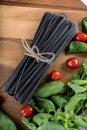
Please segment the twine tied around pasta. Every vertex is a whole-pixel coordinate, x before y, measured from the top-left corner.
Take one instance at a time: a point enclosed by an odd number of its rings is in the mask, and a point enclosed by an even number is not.
[[[35,45],[33,45],[32,49],[28,43],[27,43],[26,39],[22,38],[22,42],[23,46],[25,49],[26,50],[25,55],[35,58],[37,62],[40,61],[50,64],[51,64],[55,56],[55,54],[53,53],[48,52],[40,53],[40,52],[37,46]],[[45,55],[49,55],[52,57],[50,58],[46,58]]]

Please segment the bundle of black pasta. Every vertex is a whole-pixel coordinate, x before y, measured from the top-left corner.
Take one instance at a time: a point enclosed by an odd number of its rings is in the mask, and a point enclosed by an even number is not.
[[[22,41],[26,50],[27,50],[26,54],[21,61],[12,74],[3,85],[2,88],[4,87],[6,89],[3,89],[11,95],[15,97],[18,101],[22,103],[26,103],[29,102],[29,101],[33,95],[45,73],[52,63],[53,62],[54,62],[57,57],[64,49],[68,44],[75,34],[76,32],[76,28],[75,24],[70,21],[67,20],[66,16],[63,16],[52,14],[48,12],[46,13],[45,13],[40,24],[32,42],[31,46],[30,44],[31,49],[31,53],[35,52],[34,53],[33,55],[28,51],[29,47],[26,40],[22,39]]]

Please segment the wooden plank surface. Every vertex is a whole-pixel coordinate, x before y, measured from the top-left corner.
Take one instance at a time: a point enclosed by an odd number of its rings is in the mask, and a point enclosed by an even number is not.
[[[61,2],[57,0],[50,0],[50,2],[49,2],[46,0],[40,0],[36,1],[32,0],[20,0],[22,1],[14,0],[1,0],[0,2],[1,2],[5,3],[2,5],[0,5],[0,17],[1,15],[0,22],[0,87],[9,76],[13,71],[24,55],[25,50],[24,49],[21,43],[21,39],[23,35],[28,41],[30,44],[36,31],[42,17],[45,12],[48,11],[59,14],[60,13],[65,13],[67,16],[69,20],[71,20],[77,24],[78,28],[78,30],[81,30],[81,19],[87,15],[87,11],[86,8],[79,0],[67,0],[67,2],[64,0]],[[78,57],[80,61],[80,66],[82,62],[87,56],[87,53],[80,53],[72,55],[65,55],[65,52],[62,52],[55,62],[50,68],[44,77],[42,81],[42,83],[49,80],[49,75],[53,69],[55,69],[60,70],[63,74],[63,78],[61,79],[65,82],[66,82],[73,76],[71,75],[77,71],[77,69],[73,70],[70,69],[65,66],[65,62],[67,58],[74,56]],[[21,118],[19,113],[22,105],[15,100],[15,99],[4,92],[0,91],[0,95],[2,95],[3,96],[5,100],[1,107],[2,110],[7,114],[14,120],[18,127],[18,130],[24,130],[24,125],[21,123],[20,118]],[[3,5],[5,4],[9,4],[7,5]],[[9,5],[11,5],[12,3],[12,6]],[[68,5],[67,3],[68,1]],[[81,12],[80,10],[81,8]]]
[[[1,39],[0,42],[0,87],[9,76],[13,71],[20,61],[24,55],[25,50],[24,49],[22,45],[21,40],[11,39]],[[65,64],[66,59],[71,56],[71,57],[74,56],[79,57],[80,61],[80,65],[85,58],[86,56],[87,58],[87,53],[78,54],[66,55],[65,52],[62,52],[59,57],[58,57],[54,63],[50,68],[47,73],[47,76],[55,67],[55,69],[59,69],[63,74],[63,79],[61,79],[65,82],[66,82],[71,78],[72,74],[76,72],[78,70],[76,69],[72,70],[72,69],[67,68]],[[67,75],[66,76],[66,71],[69,74]],[[27,41],[30,43],[31,43],[31,41]],[[3,71],[3,76],[2,74]]]
[[[77,24],[79,20],[79,25],[81,21],[81,18],[86,16],[87,15],[87,11],[81,11],[81,12],[79,11],[58,9],[42,8],[23,7],[15,6],[9,6],[1,5],[0,8],[0,17],[1,15],[0,24],[0,37],[9,38],[22,38],[23,36],[28,39],[32,39],[35,33],[37,28],[44,13],[48,11],[52,12],[57,14],[64,13],[68,16],[66,17],[71,20]],[[73,15],[74,17],[71,16]]]
[[[69,9],[72,10],[70,9],[74,10],[72,9],[77,10],[87,10],[87,6],[86,6],[79,0],[61,0],[63,1],[59,0],[49,0],[51,1],[47,0],[20,0],[22,1],[18,0],[0,0],[0,3],[13,5],[27,6],[36,7],[40,7],[49,8],[47,7],[52,8],[60,9],[60,8],[65,9]]]
[[[10,75],[13,71],[24,55],[25,50],[24,49],[22,46],[21,41],[22,40],[10,39],[4,39],[0,40],[0,87]],[[72,69],[67,68],[65,64],[66,59],[67,59],[73,56],[78,57],[80,61],[80,65],[82,64],[83,60],[87,57],[87,53],[70,55],[65,55],[65,52],[62,52],[56,60],[55,62],[50,68],[45,75],[42,81],[41,82],[41,83],[48,82],[49,80],[49,76],[51,72],[51,71],[55,69],[60,71],[63,74],[62,81],[66,82],[65,83],[70,80],[72,76],[77,70],[77,69],[72,70]],[[21,122],[20,110],[22,106],[22,104],[18,103],[15,99],[4,92],[0,91],[0,96],[3,96],[4,100],[5,100],[3,104],[1,105],[1,109],[13,119],[16,124],[18,128],[18,130],[25,130],[24,126]]]

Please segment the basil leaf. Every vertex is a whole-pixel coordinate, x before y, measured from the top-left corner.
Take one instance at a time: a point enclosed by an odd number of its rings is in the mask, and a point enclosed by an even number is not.
[[[87,52],[87,44],[83,42],[77,41],[72,41],[69,45],[67,52],[67,54],[69,54],[77,52]]]
[[[85,92],[87,89],[76,84],[74,84],[70,82],[68,82],[68,85],[71,89],[72,87],[72,90],[76,93],[78,93]]]
[[[73,96],[71,98],[67,104],[66,106],[65,104],[65,111],[67,112],[71,111],[74,112],[76,106],[79,101],[83,100],[83,101],[87,100],[87,92],[83,92],[85,93],[80,93],[76,94]]]
[[[85,61],[83,63],[84,72],[85,72],[87,78],[87,59],[85,59]]]
[[[29,103],[30,104],[32,105],[37,112],[43,112],[44,111],[43,108],[39,107],[37,103],[36,99],[31,99]]]
[[[65,129],[61,123],[57,121],[58,122],[54,121],[48,121],[47,126],[48,127],[44,130],[65,130]]]
[[[65,119],[65,114],[61,109],[60,107],[59,110],[58,108],[54,115],[55,120],[57,121],[61,120],[64,121]]]
[[[52,101],[46,99],[38,98],[37,99],[37,103],[40,108],[43,109],[43,112],[48,112],[46,113],[55,112],[55,107]]]
[[[87,107],[87,102],[86,100],[85,107],[86,109]]]
[[[72,83],[79,85],[83,85],[87,83],[87,80],[75,79],[77,80],[71,80]]]
[[[0,130],[17,130],[16,126],[12,120],[6,115],[1,111],[0,112]]]
[[[39,130],[48,130],[46,129],[47,127],[48,119],[46,118],[41,126],[36,129]]]
[[[76,73],[72,76],[72,80],[79,79],[85,79],[83,78],[82,77],[83,73],[84,75],[84,70],[83,66],[82,66],[77,73]]]
[[[87,130],[87,122],[82,119],[81,116],[79,116],[75,115],[75,120],[74,121],[76,124],[77,125],[83,128],[86,128]]]
[[[50,98],[54,104],[58,107],[64,108],[62,107],[66,106],[64,105],[67,104],[67,102],[68,102],[64,96],[58,95],[52,95],[54,96],[50,96],[52,97]]]
[[[26,118],[24,117],[23,116],[21,120],[29,130],[36,130],[36,127],[34,123],[28,122],[30,121]]]
[[[72,76],[72,80],[79,80],[77,79],[86,80],[87,82],[87,59],[85,59],[81,67],[77,73],[76,73]]]
[[[65,84],[61,81],[52,81],[47,83],[46,83],[43,85],[36,91],[35,96],[38,97],[42,98],[46,98],[52,95],[54,95],[60,93],[60,94],[65,92],[66,88],[64,85]]]
[[[56,123],[56,121],[52,121],[44,120],[44,122],[41,126],[36,129],[39,130],[65,130],[65,129],[61,123],[57,121]]]
[[[40,126],[41,125],[44,123],[44,120],[48,119],[48,120],[54,117],[50,114],[44,113],[39,113],[33,117],[32,121],[38,125]]]
[[[86,33],[87,33],[87,17],[86,17],[82,19],[82,31]]]
[[[81,110],[85,108],[84,103],[85,105],[85,101],[83,100],[81,100],[76,104],[75,109],[75,114],[77,114],[80,110],[83,111]]]

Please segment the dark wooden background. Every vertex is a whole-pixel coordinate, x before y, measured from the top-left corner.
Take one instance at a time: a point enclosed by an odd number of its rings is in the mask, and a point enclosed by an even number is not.
[[[69,19],[76,23],[78,27],[78,30],[81,30],[81,21],[83,17],[87,16],[87,6],[86,6],[79,0],[20,0],[22,1],[16,0],[0,0],[0,86],[2,85],[12,72],[23,57],[25,51],[22,46],[21,41],[22,36],[24,36],[28,40],[30,44],[32,40],[38,26],[43,15],[46,11],[48,11],[59,14],[60,13],[65,13]],[[24,130],[24,126],[21,122],[20,120],[21,118],[19,113],[21,108],[22,104],[18,103],[15,99],[4,92],[2,91],[0,91],[0,95],[3,96],[4,99],[4,103],[1,105],[1,109],[12,118],[15,122],[18,128],[18,130]],[[65,63],[66,59],[70,57],[71,56],[77,56],[80,60],[80,64],[81,64],[83,60],[87,57],[87,53],[70,55],[70,56],[65,55],[65,52],[62,52],[55,62],[51,67],[47,73],[44,77],[42,81],[43,82],[45,82],[48,76],[54,68],[55,69],[60,70],[63,74],[63,78],[61,79],[65,82],[67,82],[71,77],[73,73],[77,71],[77,69],[75,70],[71,70],[66,67],[64,63]]]

